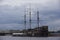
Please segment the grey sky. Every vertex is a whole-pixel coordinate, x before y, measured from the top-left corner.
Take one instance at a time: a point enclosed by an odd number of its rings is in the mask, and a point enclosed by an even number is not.
[[[40,18],[41,20],[45,20],[46,21],[42,21],[41,24],[42,26],[42,24],[47,25],[49,26],[49,30],[60,30],[60,12],[59,1],[57,0],[4,0],[0,1],[0,29],[20,29],[18,28],[23,29],[24,28],[23,24],[24,26],[23,22],[23,18],[24,12],[29,6],[30,3],[32,10],[32,19],[35,20],[37,19],[35,18],[36,16],[36,10],[38,9],[40,13]],[[36,27],[36,24],[35,26],[36,22],[32,22],[35,23],[35,24],[33,24],[33,27]],[[30,28],[28,26],[27,24],[27,28]],[[28,14],[27,15],[28,17]],[[28,21],[28,18],[27,19]]]

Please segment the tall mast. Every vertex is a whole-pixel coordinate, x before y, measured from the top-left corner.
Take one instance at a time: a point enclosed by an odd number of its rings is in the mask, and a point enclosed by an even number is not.
[[[29,20],[30,30],[31,28],[31,10],[29,13]]]
[[[24,16],[24,21],[25,31],[26,29],[26,13]]]
[[[31,4],[29,4],[29,24],[31,30]]]
[[[39,29],[39,11],[37,11],[37,26]]]

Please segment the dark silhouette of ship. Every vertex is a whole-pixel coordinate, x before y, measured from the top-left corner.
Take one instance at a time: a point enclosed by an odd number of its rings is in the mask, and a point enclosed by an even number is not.
[[[32,36],[37,37],[48,37],[48,26],[44,26],[44,25],[40,27],[39,25],[40,21],[39,16],[39,11],[37,11],[37,18],[36,22],[37,20],[36,24],[37,22],[37,27],[32,29],[31,26],[32,28],[31,24],[32,24],[31,14],[31,10],[30,8],[29,15],[29,27],[31,28],[27,29],[26,28],[26,22],[27,24],[26,19],[26,13],[24,16],[24,23],[25,29],[24,34],[25,32],[27,37],[28,36],[34,37]]]

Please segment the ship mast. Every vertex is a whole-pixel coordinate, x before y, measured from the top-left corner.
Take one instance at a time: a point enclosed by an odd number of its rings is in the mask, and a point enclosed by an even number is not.
[[[26,29],[26,13],[24,16],[24,21],[25,31]]]
[[[31,30],[31,10],[30,8],[29,15],[29,24]]]
[[[31,17],[31,4],[29,4],[29,9],[28,7],[29,11],[28,9],[29,15],[29,26],[30,28],[29,29],[31,30],[31,20],[32,22]]]
[[[37,26],[39,29],[39,11],[37,11]]]

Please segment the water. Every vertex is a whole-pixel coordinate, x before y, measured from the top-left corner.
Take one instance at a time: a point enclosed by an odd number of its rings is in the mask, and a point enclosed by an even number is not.
[[[0,40],[60,40],[60,37],[18,37],[6,36],[0,36]]]

